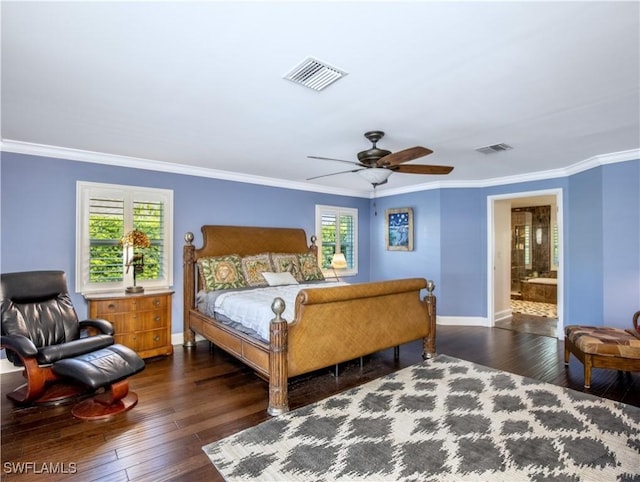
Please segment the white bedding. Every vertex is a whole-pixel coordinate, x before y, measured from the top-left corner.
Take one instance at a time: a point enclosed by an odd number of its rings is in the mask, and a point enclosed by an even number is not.
[[[269,323],[275,316],[270,307],[275,297],[281,297],[285,302],[285,310],[282,317],[289,322],[293,321],[295,303],[295,299],[299,291],[306,288],[322,288],[346,285],[349,283],[332,281],[320,283],[277,286],[247,290],[223,292],[216,297],[214,305],[214,311],[253,330],[265,340],[269,340]]]

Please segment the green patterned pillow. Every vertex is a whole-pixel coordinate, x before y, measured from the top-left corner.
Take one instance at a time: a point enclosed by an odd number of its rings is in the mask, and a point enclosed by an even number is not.
[[[253,287],[259,287],[268,286],[267,282],[262,275],[263,272],[269,272],[273,271],[269,254],[266,253],[256,255],[243,257],[241,261],[244,277],[248,286]]]
[[[298,282],[304,281],[300,269],[298,255],[293,253],[270,253],[273,269],[277,272],[290,272]]]
[[[202,282],[203,288],[209,291],[215,290],[246,287],[247,285],[242,270],[240,255],[227,255],[227,256],[200,258],[197,261]]]
[[[317,259],[315,254],[311,252],[305,253],[298,254],[298,259],[301,273],[304,281],[311,281],[324,280],[325,278],[320,267],[318,265]]]

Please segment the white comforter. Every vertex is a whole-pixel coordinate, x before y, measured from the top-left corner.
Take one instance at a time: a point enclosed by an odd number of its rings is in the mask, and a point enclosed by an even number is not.
[[[325,282],[308,285],[289,285],[260,288],[249,290],[224,292],[216,298],[214,308],[216,312],[257,332],[264,340],[269,340],[269,323],[275,316],[270,307],[275,297],[281,297],[285,302],[285,310],[282,317],[289,322],[293,321],[294,315],[295,299],[299,291],[306,288],[320,288],[340,286],[349,284],[344,282]]]

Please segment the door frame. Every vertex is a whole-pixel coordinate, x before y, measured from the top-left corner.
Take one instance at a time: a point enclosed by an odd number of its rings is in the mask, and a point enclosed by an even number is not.
[[[527,197],[546,196],[555,196],[556,201],[558,232],[557,310],[558,314],[557,333],[558,340],[564,340],[563,328],[564,324],[564,231],[563,198],[564,192],[562,188],[555,188],[535,191],[527,191],[487,196],[487,316],[488,326],[492,327],[495,325],[496,303],[495,280],[496,258],[496,219],[495,206],[496,202]]]

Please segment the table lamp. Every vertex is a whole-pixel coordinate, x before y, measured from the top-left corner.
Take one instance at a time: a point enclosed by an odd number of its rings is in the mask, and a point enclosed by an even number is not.
[[[127,268],[126,273],[128,273],[130,268],[133,267],[133,286],[130,286],[125,289],[125,293],[140,293],[144,292],[144,287],[136,285],[136,275],[142,273],[144,266],[144,255],[141,253],[135,253],[135,248],[146,248],[150,247],[150,241],[147,235],[139,230],[135,229],[130,231],[120,239],[120,244],[127,249],[127,259],[126,264]]]

